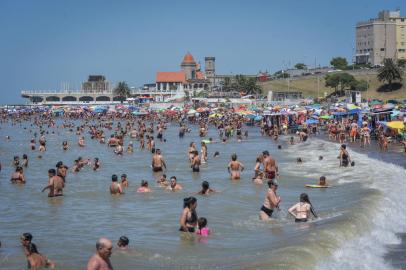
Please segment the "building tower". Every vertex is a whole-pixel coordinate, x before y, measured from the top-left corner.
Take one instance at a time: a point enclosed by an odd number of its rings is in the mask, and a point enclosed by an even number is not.
[[[208,80],[209,78],[212,88],[215,84],[215,57],[205,57],[205,73]]]
[[[192,55],[188,52],[184,57],[182,62],[181,65],[181,69],[185,72],[186,76],[186,80],[196,79],[196,63]]]
[[[205,73],[208,79],[215,76],[215,57],[205,57]]]

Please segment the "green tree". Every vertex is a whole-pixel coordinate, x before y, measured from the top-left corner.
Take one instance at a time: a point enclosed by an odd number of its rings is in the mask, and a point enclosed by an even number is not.
[[[224,78],[223,87],[223,91],[227,91],[231,90],[231,79],[230,77],[226,77]]]
[[[402,68],[404,68],[406,65],[406,59],[400,59],[397,61],[397,65]]]
[[[330,63],[335,69],[339,69],[343,70],[347,69],[348,65],[346,58],[340,57],[334,57],[336,58],[332,58],[332,61],[331,59]]]
[[[130,96],[131,92],[129,87],[125,81],[120,81],[116,87],[115,87],[113,91],[115,95],[120,97],[120,100],[122,104],[123,102],[126,98]]]
[[[383,62],[384,66],[379,69],[377,77],[380,82],[387,82],[390,89],[392,88],[392,83],[395,81],[402,81],[402,72],[400,68],[394,63],[392,59],[388,58],[383,60],[385,61]]]
[[[334,88],[334,91],[336,95],[340,96],[344,95],[344,92],[345,88],[351,88],[354,84],[356,82],[355,78],[351,74],[345,73],[335,73],[331,74],[327,74],[325,78],[325,86],[328,87]]]
[[[307,68],[307,66],[303,63],[298,63],[294,66],[297,70],[298,69],[302,70]]]
[[[368,82],[364,80],[355,80],[351,85],[351,89],[353,90],[362,91],[366,91],[368,88]]]
[[[259,86],[256,78],[251,77],[246,80],[245,89],[246,93],[249,94],[256,95],[261,93],[262,92],[262,88]]]

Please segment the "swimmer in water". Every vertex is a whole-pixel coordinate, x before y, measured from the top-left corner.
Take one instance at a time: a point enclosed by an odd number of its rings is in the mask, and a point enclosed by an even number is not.
[[[19,166],[18,166],[15,171],[12,175],[10,181],[13,183],[21,184],[25,184],[26,182],[24,177],[23,168]]]
[[[279,170],[275,159],[270,155],[268,151],[264,151],[262,152],[263,158],[263,164],[265,176],[266,179],[275,179],[275,177],[279,175]]]
[[[148,193],[153,191],[149,188],[148,181],[144,180],[141,181],[141,186],[137,189],[137,193]]]
[[[95,158],[94,159],[93,170],[96,171],[100,168],[101,165],[98,157],[97,157]]]
[[[89,260],[87,266],[87,270],[113,270],[113,267],[110,261],[110,257],[112,253],[113,246],[111,241],[109,239],[105,238],[100,238],[96,243],[96,254],[93,255]]]
[[[152,158],[152,168],[153,172],[159,172],[163,171],[163,168],[167,169],[166,168],[166,164],[164,160],[162,155],[161,154],[161,150],[157,148]]]
[[[62,149],[65,151],[67,151],[69,148],[68,142],[66,141],[67,140],[63,141],[62,145]]]
[[[112,184],[110,186],[110,193],[113,195],[119,195],[124,194],[120,183],[118,183],[118,179],[117,175],[113,174],[112,177]]]
[[[209,236],[210,232],[209,228],[207,226],[207,219],[203,217],[199,217],[197,222],[198,224],[198,229],[196,230],[196,234],[199,235],[206,237]]]
[[[39,253],[35,244],[33,243],[29,243],[26,249],[26,254],[28,265],[28,269],[35,270],[37,270],[45,268],[55,269],[55,264],[53,261],[49,260],[43,255]]]
[[[346,149],[346,145],[344,144],[342,144],[340,150],[339,156],[340,162],[340,167],[348,167],[349,164],[350,166],[351,160],[347,150]]]
[[[28,156],[25,154],[23,154],[22,161],[21,165],[24,167],[28,167]]]
[[[321,176],[319,180],[318,185],[323,186],[327,186],[328,185],[326,179],[326,177],[325,176]]]
[[[166,174],[163,174],[157,181],[157,182],[160,186],[161,187],[167,187],[169,184],[166,178]]]
[[[197,150],[196,149],[193,153],[194,156],[193,157],[191,161],[191,167],[193,172],[199,172],[200,170],[201,161]]]
[[[51,169],[49,170],[48,171],[48,178],[49,176],[48,185],[44,188],[43,188],[41,192],[43,192],[47,189],[49,189],[48,197],[50,197],[63,196],[63,192],[64,184],[63,179],[59,176],[56,175],[56,171],[55,169]]]
[[[289,208],[288,212],[295,217],[295,222],[307,222],[310,217],[310,214],[313,214],[314,217],[317,218],[317,216],[315,212],[307,194],[303,192],[300,196],[300,202]]]
[[[170,185],[165,189],[167,190],[174,191],[178,191],[183,189],[183,188],[179,183],[178,185],[176,176],[172,176],[170,179]]]
[[[263,172],[260,172],[256,175],[257,176],[252,179],[253,183],[260,185],[262,185],[263,184],[264,174]]]
[[[234,154],[231,156],[231,160],[228,165],[228,171],[230,174],[231,180],[236,180],[240,179],[241,175],[241,173],[244,169],[244,165],[240,162],[237,160],[237,156],[238,155]]]
[[[268,180],[268,187],[269,187],[262,206],[260,209],[260,220],[270,220],[268,219],[272,217],[273,212],[275,208],[279,208],[279,206],[281,202],[281,197],[277,195],[276,191],[278,187],[277,181],[273,180]]]
[[[117,248],[120,250],[128,250],[129,240],[126,236],[121,236],[118,241],[117,244]]]
[[[80,137],[78,141],[78,145],[81,147],[85,147],[85,140],[83,136],[81,137]]]
[[[121,177],[121,184],[123,188],[128,188],[129,184],[129,182],[127,178],[127,175],[126,174],[122,174]]]
[[[198,217],[196,212],[197,202],[196,198],[194,197],[189,197],[184,199],[184,207],[179,221],[180,225],[180,227],[179,231],[185,232],[189,232],[194,233],[196,228],[197,224]]]
[[[215,158],[219,156],[221,154],[217,151],[216,151],[213,156],[213,158]]]
[[[127,148],[127,153],[133,153],[133,144],[134,143],[130,142]]]
[[[196,194],[201,195],[209,195],[210,193],[214,193],[217,191],[215,190],[211,188],[210,189],[209,182],[207,181],[203,181],[202,184],[202,189]]]

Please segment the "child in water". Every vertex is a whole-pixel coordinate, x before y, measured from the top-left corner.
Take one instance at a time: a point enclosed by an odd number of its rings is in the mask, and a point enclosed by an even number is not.
[[[326,178],[325,176],[321,176],[319,180],[319,181],[318,185],[322,186],[326,186],[327,185]]]
[[[209,236],[210,232],[209,228],[207,226],[207,219],[203,217],[199,217],[201,218],[198,218],[198,229],[196,230],[196,234],[198,235],[205,236],[205,237]]]

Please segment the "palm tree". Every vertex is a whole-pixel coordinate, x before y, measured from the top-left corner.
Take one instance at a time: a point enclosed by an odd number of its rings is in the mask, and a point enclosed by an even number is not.
[[[261,93],[262,92],[262,88],[258,85],[257,80],[256,78],[252,77],[250,78],[248,78],[245,83],[245,90],[247,94],[249,94],[256,95]]]
[[[392,59],[388,58],[383,60],[384,66],[379,69],[377,77],[379,81],[384,82],[388,82],[388,83],[390,90],[393,82],[394,81],[402,81],[402,72],[398,66],[394,63]]]
[[[119,82],[117,86],[113,89],[115,95],[120,97],[121,104],[127,97],[129,97],[131,93],[130,94],[130,89],[126,82],[124,81],[120,82]]]

